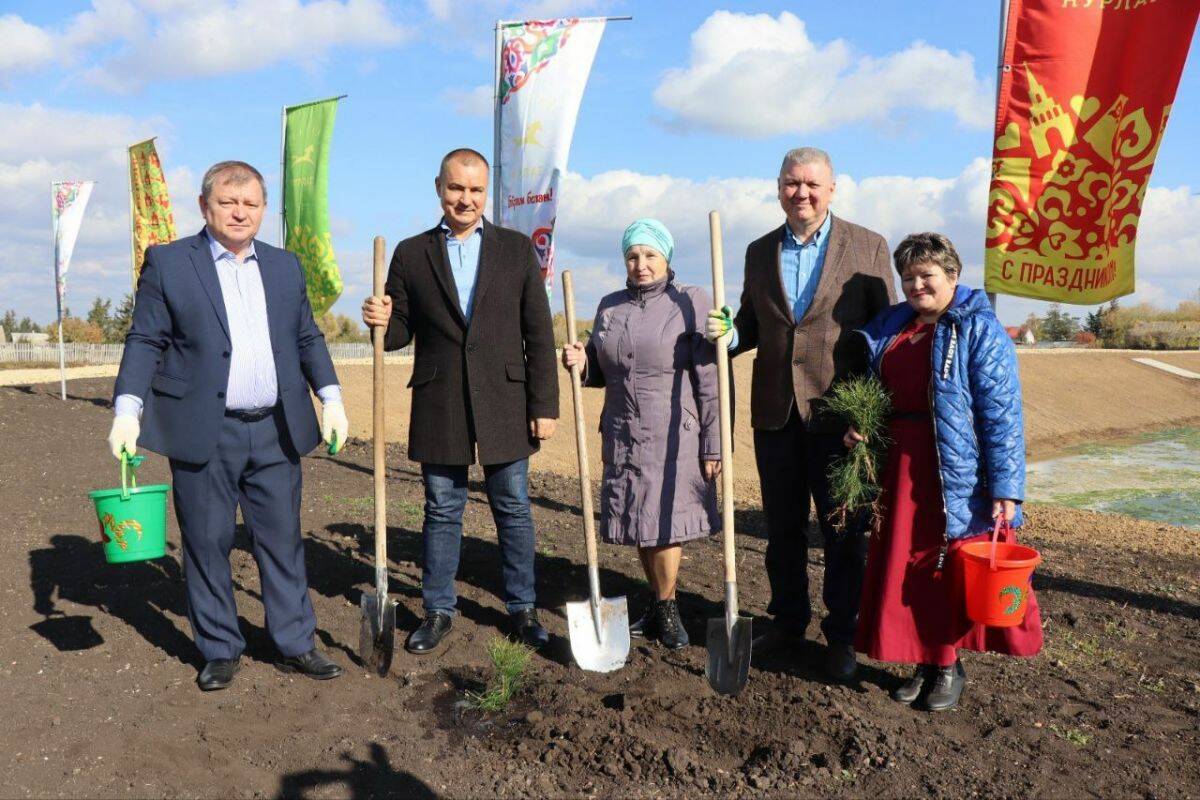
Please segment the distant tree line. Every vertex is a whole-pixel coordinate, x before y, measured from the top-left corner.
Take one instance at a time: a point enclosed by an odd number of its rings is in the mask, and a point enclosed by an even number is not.
[[[1153,349],[1194,349],[1200,346],[1200,289],[1171,311],[1146,303],[1125,307],[1117,299],[1086,314],[1082,319],[1063,310],[1060,304],[1052,304],[1043,316],[1032,314],[1025,320],[1025,325],[1038,341],[1049,342],[1073,341],[1080,344],[1095,345],[1106,348]]]
[[[81,318],[73,315],[68,307],[63,309],[63,341],[82,343],[123,343],[132,323],[134,296],[127,292],[114,310],[112,299],[96,298],[86,316]],[[364,327],[356,320],[345,315],[328,312],[316,321],[329,342],[368,342],[369,337]],[[27,316],[18,320],[16,311],[10,309],[3,316],[2,327],[6,333],[21,332],[46,332],[53,343],[58,341],[58,324],[56,320],[41,327]]]

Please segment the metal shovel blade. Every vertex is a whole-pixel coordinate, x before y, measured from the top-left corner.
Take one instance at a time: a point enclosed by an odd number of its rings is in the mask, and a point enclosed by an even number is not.
[[[601,598],[598,607],[598,625],[590,600],[567,602],[566,609],[570,646],[575,661],[584,670],[603,673],[617,670],[624,666],[630,649],[630,638],[627,603],[626,597]]]
[[[386,676],[390,670],[395,648],[396,614],[397,602],[376,593],[362,593],[360,600],[362,615],[360,627],[359,655],[365,666],[376,671],[381,676]]]
[[[729,632],[726,617],[708,619],[707,636],[707,655],[706,676],[712,688],[719,694],[737,695],[747,683],[751,654],[752,630],[752,619],[738,616]]]

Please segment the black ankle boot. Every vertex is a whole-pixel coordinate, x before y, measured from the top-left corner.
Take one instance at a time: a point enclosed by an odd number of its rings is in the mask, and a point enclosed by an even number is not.
[[[912,676],[904,683],[894,688],[889,695],[896,701],[908,705],[915,701],[929,682],[932,674],[936,668],[931,665],[922,664],[917,666]]]
[[[647,604],[641,616],[630,624],[630,636],[636,638],[644,638],[652,640],[657,637],[657,626],[655,622],[655,609],[658,601],[652,596],[647,598]]]
[[[689,645],[689,637],[683,625],[679,612],[678,605],[675,599],[657,601],[654,612],[654,621],[657,629],[658,639],[663,646],[671,650],[677,650]]]
[[[965,670],[959,660],[954,665],[937,668],[933,679],[932,687],[925,701],[927,710],[935,712],[949,710],[956,706],[965,686]]]

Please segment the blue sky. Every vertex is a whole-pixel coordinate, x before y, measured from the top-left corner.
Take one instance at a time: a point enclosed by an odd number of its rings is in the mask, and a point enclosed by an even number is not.
[[[717,207],[724,215],[729,293],[737,297],[744,244],[782,221],[770,186],[783,151],[803,143],[823,147],[833,155],[839,180],[835,211],[885,234],[892,244],[912,229],[941,229],[957,242],[968,265],[967,281],[979,282],[999,2],[760,3],[437,0],[386,3],[375,0],[2,0],[0,30],[8,52],[0,55],[0,267],[8,297],[0,305],[44,321],[54,315],[47,202],[49,180],[72,177],[100,180],[78,242],[68,287],[68,305],[81,314],[96,296],[119,298],[130,287],[124,147],[157,134],[182,234],[198,230],[197,179],[213,161],[238,157],[260,166],[277,200],[280,106],[343,93],[331,161],[330,203],[337,251],[347,289],[334,310],[354,315],[369,284],[369,240],[378,233],[391,243],[431,226],[438,216],[431,182],[442,153],[461,144],[491,152],[492,23],[495,19],[575,14],[632,14],[635,20],[610,24],[601,44],[578,121],[559,217],[559,267],[576,270],[583,314],[623,281],[618,238],[625,223],[646,213],[663,218],[677,235],[677,271],[689,282],[708,283],[706,210]],[[1200,138],[1200,69],[1192,52],[1152,180],[1139,249],[1139,298],[1170,306],[1200,285],[1200,164],[1189,151]],[[702,43],[740,51],[740,74],[692,84],[711,56]],[[901,57],[916,63],[914,80],[853,81],[856,73]],[[1001,318],[1014,323],[1045,304],[1002,297]],[[274,242],[278,222],[268,219],[261,238]]]

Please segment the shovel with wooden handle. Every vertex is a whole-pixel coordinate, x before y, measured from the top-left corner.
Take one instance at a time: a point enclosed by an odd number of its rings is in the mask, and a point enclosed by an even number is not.
[[[388,675],[394,654],[397,603],[388,597],[387,534],[385,452],[384,387],[383,342],[386,330],[382,325],[371,328],[373,351],[373,471],[374,481],[375,591],[361,594],[360,603],[362,615],[360,626],[359,654],[364,664],[382,676]],[[385,238],[377,236],[374,240],[373,281],[373,296],[382,297],[384,293]]]
[[[589,600],[566,603],[566,612],[571,650],[576,663],[584,670],[599,672],[611,672],[624,666],[630,647],[630,635],[626,597],[603,598],[600,593],[598,570],[598,557],[594,526],[591,484],[583,412],[580,367],[575,367],[570,370],[585,542],[588,566]],[[577,342],[573,284],[570,270],[562,274],[568,345],[573,346]]]
[[[709,618],[707,630],[707,656],[706,675],[712,688],[720,694],[737,695],[746,685],[751,654],[751,618],[739,617],[735,556],[732,444],[732,425],[730,413],[730,386],[728,349],[724,338],[715,342],[718,374],[720,442],[722,463],[721,474],[722,523],[725,578],[725,613],[723,618]],[[715,306],[719,309],[725,306],[721,229],[718,213],[714,210],[709,214],[712,261],[713,293]]]

